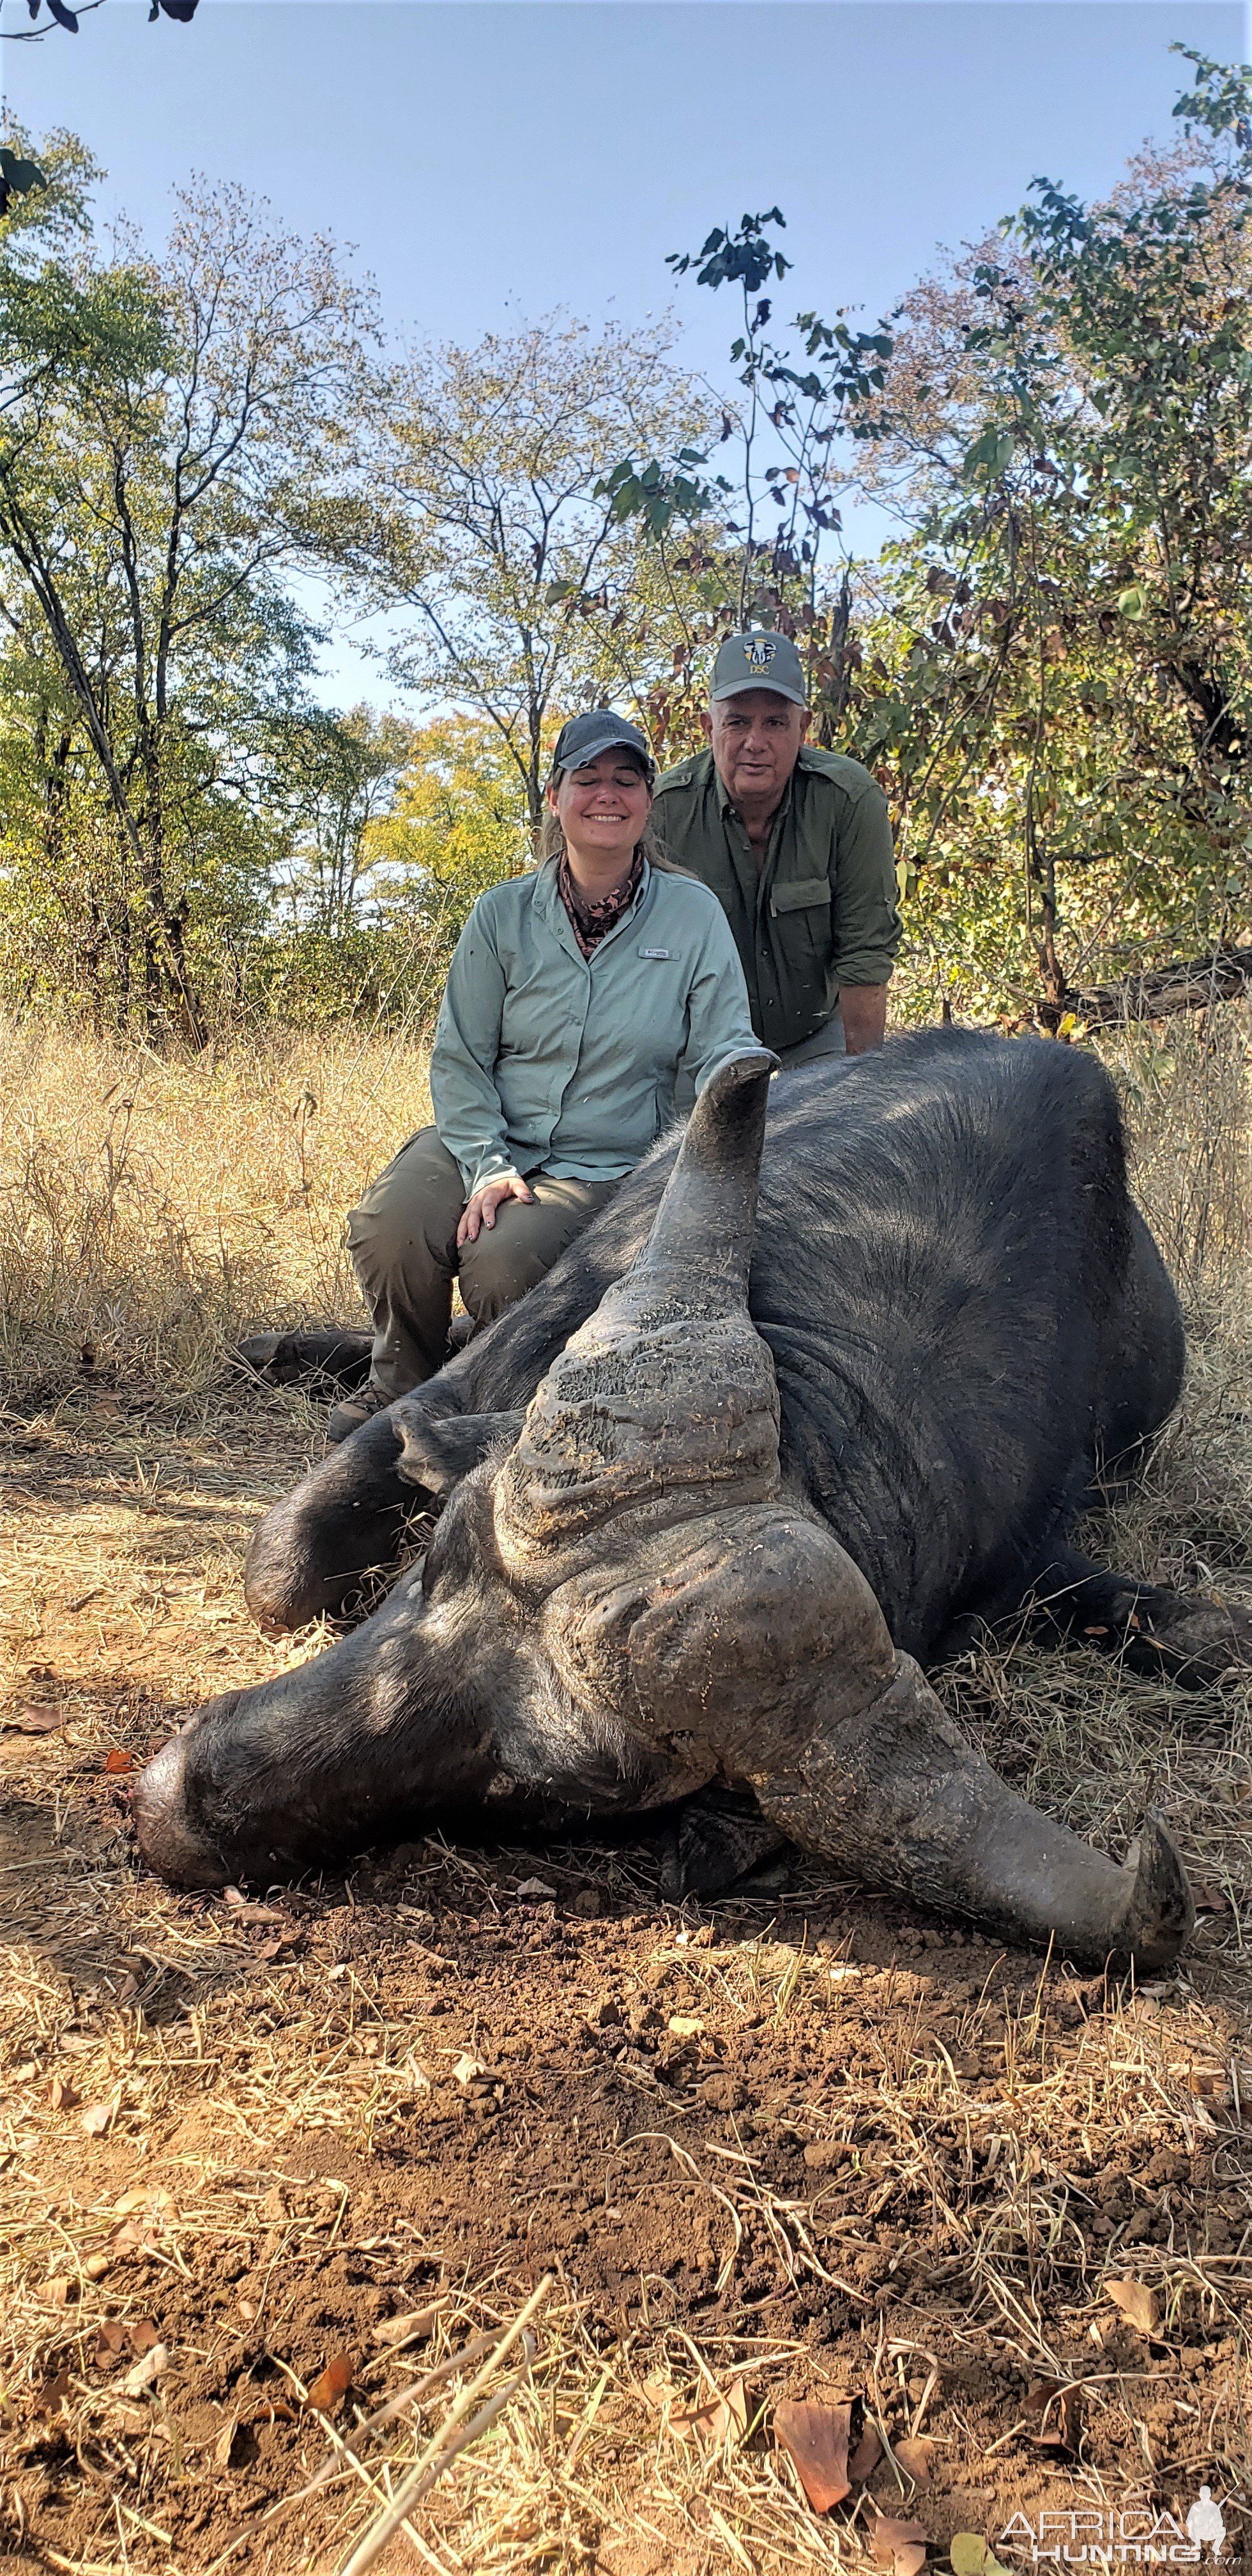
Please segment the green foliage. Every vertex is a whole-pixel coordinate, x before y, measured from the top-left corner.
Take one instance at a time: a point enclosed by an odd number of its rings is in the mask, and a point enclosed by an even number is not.
[[[140,1017],[150,1032],[206,1033],[199,976],[268,904],[271,872],[292,816],[274,796],[275,719],[298,701],[314,642],[279,576],[307,555],[306,514],[337,465],[370,317],[366,301],[341,279],[326,244],[276,238],[240,190],[184,197],[163,261],[104,259],[90,236],[85,192],[95,174],[72,144],[56,137],[43,156],[51,184],[0,238],[0,597],[7,633],[8,762],[22,782],[7,814],[0,887],[9,984],[80,993],[98,1022]]]
[[[1073,985],[1240,937],[1252,897],[1248,528],[1252,517],[1252,314],[1248,299],[1249,145],[1245,80],[1194,59],[1200,79],[1183,105],[1194,139],[1180,160],[1147,166],[1108,206],[1088,208],[1045,180],[997,248],[975,259],[947,302],[915,298],[884,447],[907,475],[918,521],[867,582],[848,743],[885,775],[900,823],[912,930],[929,959],[930,983],[968,1005],[1030,1008],[1033,985],[1053,1026],[1065,1015]]]

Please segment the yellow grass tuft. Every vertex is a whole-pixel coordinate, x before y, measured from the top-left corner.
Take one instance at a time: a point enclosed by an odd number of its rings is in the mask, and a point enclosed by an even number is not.
[[[0,1028],[0,1372],[10,1389],[59,1393],[87,1372],[104,1382],[139,1379],[160,1392],[199,1393],[220,1377],[225,1349],[247,1330],[311,1320],[364,1320],[343,1241],[343,1219],[367,1180],[430,1115],[425,1055],[399,1039],[280,1032],[241,1044],[227,1056],[167,1057],[30,1022]]]

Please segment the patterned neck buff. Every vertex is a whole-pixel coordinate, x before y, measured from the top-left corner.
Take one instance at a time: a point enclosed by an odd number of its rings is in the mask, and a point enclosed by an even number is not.
[[[643,867],[642,851],[636,849],[628,876],[620,885],[601,898],[589,899],[574,882],[566,853],[562,852],[558,872],[558,889],[581,953],[586,957],[616,924],[633,903],[641,882]]]

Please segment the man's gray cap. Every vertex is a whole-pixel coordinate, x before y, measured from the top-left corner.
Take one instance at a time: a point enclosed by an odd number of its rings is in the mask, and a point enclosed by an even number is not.
[[[793,641],[780,633],[758,631],[730,637],[719,648],[712,673],[711,700],[716,703],[752,689],[768,689],[805,708],[808,703],[800,655]]]
[[[655,781],[656,767],[645,736],[640,729],[610,709],[596,709],[569,719],[559,732],[553,757],[552,775],[554,779],[564,772],[588,764],[606,750],[619,746],[630,750],[642,762],[649,785]]]

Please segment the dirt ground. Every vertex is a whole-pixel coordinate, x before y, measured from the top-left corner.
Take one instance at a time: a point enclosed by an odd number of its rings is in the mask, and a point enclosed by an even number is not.
[[[1119,1851],[1151,1794],[1181,1837],[1206,1911],[1181,1973],[1134,1992],[1002,1949],[799,1868],[711,1910],[662,1903],[655,1840],[497,1851],[435,1837],[332,1881],[247,1899],[176,1896],[135,1870],[126,1773],[203,1696],[319,1650],[319,1636],[266,1645],[246,1621],[238,1565],[254,1520],[320,1445],[318,1417],[293,1391],[168,1403],[86,1372],[5,1415],[4,1698],[0,1711],[6,1913],[0,2172],[4,2268],[0,2569],[241,2571],[341,2567],[473,2374],[439,2365],[505,2327],[548,2275],[532,2336],[484,2385],[504,2403],[419,2503],[378,2564],[658,2576],[870,2565],[913,2576],[909,2522],[941,2561],[957,2533],[989,2539],[1004,2565],[1176,2556],[1202,2483],[1225,2513],[1224,2566],[1245,2564],[1252,2523],[1246,2316],[1252,2276],[1252,2055],[1242,1963],[1252,1791],[1248,1694],[1184,1707],[1082,1650],[1044,1655],[1026,1635],[969,1656],[942,1686],[1014,1781]],[[1252,1462],[1245,1397],[1215,1361],[1165,1469],[1102,1542],[1252,1598],[1232,1504]],[[853,2491],[819,2516],[775,2432],[775,2409],[794,2399],[852,2402]],[[361,2429],[403,2389],[418,2391],[384,2423]]]

